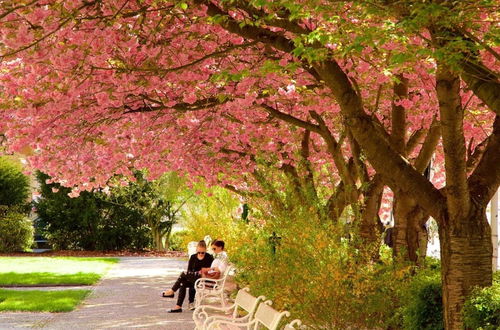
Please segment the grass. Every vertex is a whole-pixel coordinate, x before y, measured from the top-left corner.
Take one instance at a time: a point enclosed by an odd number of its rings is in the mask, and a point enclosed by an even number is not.
[[[90,290],[74,290],[46,291],[34,290],[30,291],[20,290],[12,290],[0,289],[0,311],[16,311],[49,312],[68,312],[74,310],[75,306],[79,304],[90,292]]]
[[[0,257],[0,286],[12,286],[16,285],[21,286],[52,285],[91,285],[97,282],[114,264],[118,262],[118,258],[96,258],[62,257]]]

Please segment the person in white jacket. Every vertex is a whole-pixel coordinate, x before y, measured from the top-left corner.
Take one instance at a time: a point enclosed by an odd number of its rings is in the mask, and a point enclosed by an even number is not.
[[[220,278],[226,270],[228,266],[228,258],[227,254],[224,249],[225,245],[224,241],[220,240],[215,240],[212,244],[212,249],[215,256],[214,260],[213,260],[210,268],[205,268],[201,270],[202,277],[216,279]]]

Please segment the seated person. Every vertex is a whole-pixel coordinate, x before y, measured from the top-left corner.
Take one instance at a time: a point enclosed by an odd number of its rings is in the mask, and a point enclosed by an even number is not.
[[[206,243],[202,239],[197,246],[197,253],[192,255],[189,260],[188,265],[187,272],[182,272],[172,288],[163,292],[161,296],[165,297],[172,298],[177,290],[179,290],[177,305],[169,312],[182,312],[182,305],[186,295],[186,291],[189,287],[189,308],[194,310],[194,302],[195,292],[194,283],[200,276],[201,269],[210,267],[214,259],[211,255],[206,252]]]
[[[201,268],[201,277],[214,279],[218,279],[222,277],[228,266],[228,257],[226,252],[224,251],[225,245],[224,241],[220,240],[215,240],[212,244],[212,249],[215,255],[215,258],[211,264],[210,268]]]

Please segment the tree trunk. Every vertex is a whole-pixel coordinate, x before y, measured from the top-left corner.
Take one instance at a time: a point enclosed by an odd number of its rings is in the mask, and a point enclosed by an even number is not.
[[[485,208],[474,205],[470,213],[457,219],[440,219],[439,234],[441,249],[443,297],[445,324],[445,329],[462,329],[462,306],[474,287],[483,287],[490,286],[492,282],[492,273],[491,260],[492,254],[491,231],[487,221]]]
[[[162,235],[161,234],[159,228],[155,227],[157,226],[152,226],[151,229],[152,234],[153,238],[154,249],[157,251],[164,251],[165,249],[163,243]]]
[[[423,262],[426,256],[428,239],[428,234],[425,225],[429,217],[417,204],[414,199],[403,193],[395,193],[394,212],[394,256],[419,264]]]
[[[373,257],[374,261],[379,259],[379,251],[378,247],[382,243],[380,238],[383,227],[378,214],[380,207],[384,185],[380,176],[375,176],[371,181],[369,187],[364,196],[364,204],[361,210],[361,215],[359,233],[362,240],[362,244],[366,244],[370,249],[375,247]]]

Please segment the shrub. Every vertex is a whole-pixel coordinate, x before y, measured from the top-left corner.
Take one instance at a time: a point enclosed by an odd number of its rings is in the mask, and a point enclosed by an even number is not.
[[[464,326],[469,329],[473,329],[490,330],[499,329],[500,325],[500,272],[497,272],[494,277],[493,285],[490,287],[475,290],[469,299],[465,303],[463,312],[464,316]]]
[[[151,231],[140,214],[136,211],[128,208],[110,204],[104,201],[100,201],[99,207],[101,211],[95,239],[95,248],[98,250],[120,250],[124,249],[137,250],[142,250],[151,246],[152,242],[151,235]]]
[[[379,263],[372,261],[373,252],[378,246],[370,246],[360,249],[355,241],[344,238],[345,229],[343,224],[326,221],[301,201],[290,200],[290,209],[280,210],[262,201],[248,201],[252,211],[247,225],[237,211],[240,201],[227,191],[216,188],[211,190],[213,197],[201,196],[185,215],[185,225],[187,232],[183,246],[188,242],[202,239],[206,234],[225,240],[230,260],[237,265],[237,281],[240,287],[249,286],[253,295],[263,295],[272,300],[274,308],[287,310],[311,329],[343,329],[386,328],[399,302],[397,294],[398,284],[409,276],[408,268],[393,267],[391,258],[386,258]]]
[[[130,209],[123,205],[107,201],[103,194],[98,192],[82,192],[78,198],[71,198],[67,195],[71,190],[56,184],[46,184],[47,175],[38,172],[38,180],[40,184],[42,197],[36,204],[37,212],[40,218],[39,222],[43,227],[42,231],[49,240],[50,244],[57,249],[111,250],[133,249],[140,250],[149,247],[151,243],[150,229],[145,225],[144,220],[138,212]]]
[[[444,329],[443,316],[442,297],[440,272],[434,261],[431,266],[417,271],[417,272],[406,285],[404,285],[401,291],[401,302],[402,306],[400,312],[404,329],[413,330],[429,329],[430,330]]]
[[[207,234],[213,239],[221,239],[225,241],[226,245],[226,249],[229,254],[234,254],[237,247],[245,243],[245,235],[243,233],[250,227],[239,217],[234,214],[240,204],[239,200],[230,192],[224,188],[213,187],[204,191],[195,199],[190,200],[186,208],[183,213],[183,224],[187,233],[181,235],[182,241],[178,243],[181,250],[185,250],[189,242],[202,240]]]
[[[0,252],[10,252],[25,251],[31,247],[33,243],[33,237],[34,231],[32,223],[25,215],[14,210],[9,210],[3,207],[0,211]]]
[[[169,248],[174,251],[186,251],[187,245],[184,244],[185,240],[185,237],[190,233],[186,230],[182,230],[180,231],[176,231],[171,234],[170,239],[170,243]]]
[[[6,157],[0,157],[0,205],[13,206],[26,204],[29,197],[30,187],[29,178],[22,173],[22,167],[14,161]]]
[[[337,237],[339,230],[335,225],[316,222],[312,216],[297,217],[288,216],[289,226],[267,230],[257,230],[253,238],[247,239],[231,257],[239,267],[238,279],[242,286],[247,285],[251,287],[254,294],[264,295],[273,301],[276,308],[289,310],[295,317],[302,319],[307,326],[312,329],[384,328],[396,306],[395,288],[403,273],[390,265],[376,263],[371,261],[372,249],[360,250],[353,246],[351,241]]]

